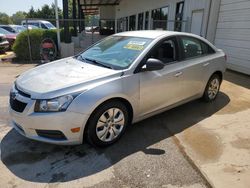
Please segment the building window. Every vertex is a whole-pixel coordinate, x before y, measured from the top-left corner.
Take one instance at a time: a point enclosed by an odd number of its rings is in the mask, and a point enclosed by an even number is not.
[[[138,30],[143,30],[143,19],[144,13],[139,13],[138,16]]]
[[[164,8],[160,8],[152,10],[152,15],[153,25],[153,29],[158,29],[167,30],[167,26],[168,14],[168,7],[162,7]]]
[[[133,15],[129,17],[129,31],[131,31],[135,30],[136,22],[136,15]]]
[[[148,10],[145,14],[145,28],[143,29],[148,30],[149,26],[149,12]]]
[[[128,17],[122,17],[124,18],[120,18],[118,21],[117,26],[118,27],[117,32],[129,31],[128,30]]]
[[[177,3],[176,11],[175,20],[175,31],[182,31],[182,24],[183,16],[184,6],[184,2],[181,2]]]

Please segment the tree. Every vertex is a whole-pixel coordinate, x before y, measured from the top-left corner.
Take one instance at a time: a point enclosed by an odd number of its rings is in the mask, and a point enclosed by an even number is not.
[[[36,12],[33,7],[32,5],[28,13],[27,14],[27,18],[36,18],[37,14],[36,16]]]
[[[13,22],[13,23],[18,25],[22,23],[20,22],[25,19],[27,14],[28,13],[21,11],[19,11],[17,12],[11,16],[11,18]]]
[[[6,13],[1,13],[0,11],[0,24],[12,24],[13,23],[11,19]]]

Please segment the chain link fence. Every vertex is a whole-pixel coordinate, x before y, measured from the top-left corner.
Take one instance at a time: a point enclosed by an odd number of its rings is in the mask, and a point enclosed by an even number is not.
[[[103,38],[116,32],[121,32],[129,30],[129,26],[128,20],[111,20],[113,19],[105,20],[102,19],[97,22],[89,20],[77,19],[57,19],[39,19],[27,18],[26,20],[22,20],[21,24],[24,31],[18,34],[15,42],[13,46],[13,49],[16,54],[16,58],[20,61],[35,62],[40,62],[42,63],[51,61],[58,59],[62,57],[67,57],[62,54],[61,46],[65,42],[71,44],[73,51],[67,56],[77,54]],[[170,30],[190,32],[190,22],[186,21],[182,21],[170,20],[167,21],[163,20],[152,20],[143,24],[141,23],[130,28],[134,28],[133,30],[151,29],[156,30]],[[67,32],[64,31],[64,26],[69,26],[69,31]],[[59,25],[59,30],[54,26],[57,25],[57,20]]]

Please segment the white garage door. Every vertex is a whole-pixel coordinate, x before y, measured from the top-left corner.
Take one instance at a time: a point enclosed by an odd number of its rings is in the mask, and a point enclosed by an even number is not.
[[[220,12],[218,21],[215,41],[215,45],[219,48],[223,49],[226,53],[228,58],[228,68],[241,72],[245,73],[250,75],[250,0],[221,0]]]

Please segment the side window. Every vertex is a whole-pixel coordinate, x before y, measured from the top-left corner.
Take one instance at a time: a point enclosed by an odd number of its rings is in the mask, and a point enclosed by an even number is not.
[[[181,37],[181,41],[184,51],[184,58],[190,58],[200,56],[203,54],[202,47],[202,46],[199,40],[194,38],[188,37]]]
[[[44,25],[46,24],[41,23],[41,28],[44,29],[49,29]]]
[[[197,57],[203,55],[215,53],[215,51],[208,45],[202,41],[198,39],[190,37],[181,37],[181,42],[183,47],[184,53],[184,58],[188,59],[189,58]]]
[[[176,44],[175,39],[167,39],[159,44],[155,47],[154,47],[153,51],[150,52],[149,57],[149,58],[153,58],[161,60],[162,62],[166,64],[176,61],[176,51],[177,47]]]
[[[28,25],[33,25],[37,27],[39,27],[39,23],[31,22],[32,23],[28,23]]]
[[[201,41],[203,54],[209,54],[207,55],[215,53],[214,49],[213,49],[207,44]]]

